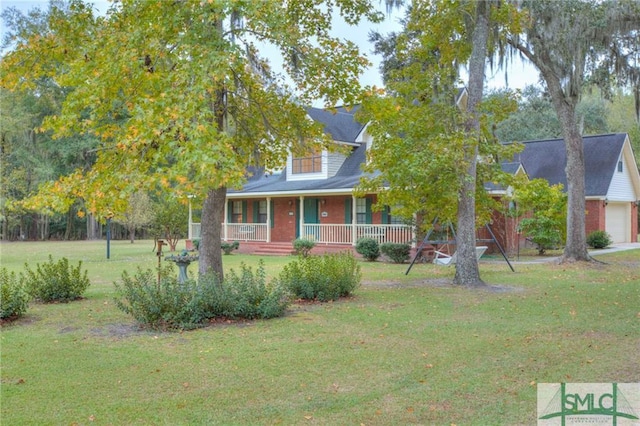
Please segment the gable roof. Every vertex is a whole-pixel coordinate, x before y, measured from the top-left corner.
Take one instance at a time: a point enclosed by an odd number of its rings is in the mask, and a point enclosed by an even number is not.
[[[334,111],[330,110],[315,108],[311,107],[307,108],[307,114],[315,121],[324,124],[324,131],[331,136],[334,141],[343,142],[356,143],[358,138],[365,126],[365,125],[355,120],[354,115],[360,108],[360,104],[349,109],[342,107],[337,107]]]
[[[585,196],[602,197],[606,196],[624,144],[628,134],[621,133],[609,134],[583,137],[585,168]],[[549,140],[530,141],[522,142],[524,150],[515,156],[515,161],[521,162],[530,178],[542,178],[546,180],[552,185],[560,183],[566,188],[567,182],[565,170],[567,158],[563,139],[551,139]]]

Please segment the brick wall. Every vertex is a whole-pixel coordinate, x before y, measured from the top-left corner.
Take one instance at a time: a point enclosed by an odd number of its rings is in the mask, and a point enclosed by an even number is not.
[[[587,235],[592,232],[598,230],[605,230],[605,208],[603,200],[586,200],[585,230]]]

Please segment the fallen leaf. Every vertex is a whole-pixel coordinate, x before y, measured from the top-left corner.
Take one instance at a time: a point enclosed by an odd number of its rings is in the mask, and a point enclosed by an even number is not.
[[[95,421],[95,417],[96,416],[92,415],[88,417],[89,421],[93,421],[91,422]]]
[[[304,416],[304,419],[308,420],[312,420],[313,418],[313,416],[311,415],[308,415]]]

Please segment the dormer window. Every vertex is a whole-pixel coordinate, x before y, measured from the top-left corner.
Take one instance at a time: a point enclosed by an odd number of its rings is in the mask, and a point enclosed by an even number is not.
[[[322,172],[322,153],[316,152],[311,153],[313,154],[303,157],[292,157],[292,174],[313,173],[318,173]]]

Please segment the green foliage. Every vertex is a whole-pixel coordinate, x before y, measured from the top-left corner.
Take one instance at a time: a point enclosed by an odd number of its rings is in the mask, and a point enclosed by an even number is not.
[[[411,246],[407,244],[386,242],[380,245],[380,249],[381,253],[385,255],[391,259],[395,263],[403,263],[408,260],[410,256]]]
[[[310,253],[310,251],[316,246],[316,242],[310,239],[304,238],[298,238],[293,241],[293,247],[297,255],[299,255],[303,257],[307,257]]]
[[[513,200],[517,208],[507,211],[507,214],[518,217],[527,214],[531,216],[521,220],[520,226],[521,231],[538,246],[539,254],[543,254],[548,249],[561,247],[566,235],[566,223],[567,195],[562,191],[563,187],[559,184],[551,186],[545,179],[536,179],[529,181],[522,177],[518,177],[514,182]]]
[[[605,231],[601,230],[597,230],[590,233],[587,237],[586,241],[589,246],[595,249],[602,249],[607,247],[613,243],[611,236]]]
[[[361,275],[361,270],[353,254],[346,252],[337,254],[327,254],[320,256],[301,257],[285,266],[276,281],[286,288],[296,297],[307,300],[330,301],[350,294],[360,285]]]
[[[233,250],[237,250],[238,249],[240,244],[239,241],[234,241],[232,242],[222,242],[221,244],[221,248],[226,256],[231,254]]]
[[[159,282],[157,272],[138,268],[137,272],[132,278],[126,271],[122,273],[121,282],[114,283],[116,290],[115,302],[117,307],[134,318],[137,322],[152,329],[174,330],[191,329],[206,325],[207,321],[214,318],[224,318],[265,319],[282,316],[288,306],[289,301],[287,292],[280,286],[267,284],[264,266],[261,262],[256,272],[242,263],[240,274],[232,270],[226,275],[224,285],[220,285],[216,276],[212,274],[200,277],[198,281],[190,279],[180,284],[173,269],[169,266],[161,268]]]
[[[548,249],[558,249],[562,244],[562,236],[558,229],[558,223],[551,218],[540,216],[541,217],[527,218],[523,219],[520,223],[520,229],[531,241],[537,245],[539,255],[543,255]]]
[[[360,254],[368,261],[375,261],[380,255],[380,248],[379,244],[376,239],[370,238],[361,238],[356,241],[355,251]]]
[[[69,302],[80,298],[89,286],[90,282],[87,271],[81,271],[82,263],[80,260],[76,268],[70,265],[68,259],[63,257],[56,262],[54,262],[50,254],[48,263],[37,264],[35,271],[31,270],[25,262],[25,273],[21,274],[21,278],[24,282],[27,290],[30,296],[35,299],[45,303],[58,302]]]
[[[213,313],[215,317],[220,316],[230,318],[263,319],[267,319],[282,316],[289,304],[289,294],[285,287],[276,282],[267,283],[264,264],[261,260],[255,272],[250,267],[242,262],[239,274],[232,269],[225,275],[224,286],[219,288],[219,297],[208,306],[209,316]],[[215,281],[210,275],[200,280],[214,287]]]
[[[195,250],[199,250],[200,242],[202,240],[198,239],[193,239],[192,242],[195,249]]]
[[[6,268],[2,267],[0,270],[0,283],[1,287],[0,292],[0,319],[14,318],[22,316],[26,311],[28,307],[29,296],[22,282],[18,280],[16,274],[13,272],[9,272]]]

